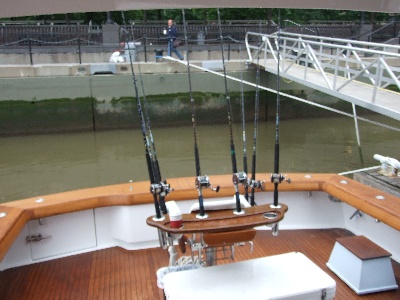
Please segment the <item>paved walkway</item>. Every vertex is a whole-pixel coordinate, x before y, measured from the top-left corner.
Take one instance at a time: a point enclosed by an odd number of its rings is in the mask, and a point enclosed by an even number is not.
[[[294,64],[285,72],[280,72],[281,77],[288,79],[339,98],[352,103],[398,120],[400,120],[400,93],[394,92],[386,89],[378,88],[374,91],[374,86],[358,81],[351,81],[340,90],[336,91],[328,86],[327,81],[318,70],[309,67],[307,68],[298,64]],[[259,63],[265,70],[274,74],[277,74],[277,63],[272,59],[268,59],[265,61],[260,59]],[[336,87],[342,86],[347,80],[347,78],[336,76]],[[332,83],[334,78],[327,74],[328,81]],[[371,99],[374,93],[376,93],[375,100]]]

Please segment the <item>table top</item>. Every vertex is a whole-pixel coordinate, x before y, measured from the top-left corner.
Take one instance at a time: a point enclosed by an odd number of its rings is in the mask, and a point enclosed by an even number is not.
[[[333,298],[336,288],[336,282],[327,274],[303,254],[297,252],[283,254],[234,263],[201,268],[192,270],[170,273],[164,277],[164,291],[167,299],[235,299],[288,299],[292,297],[299,299],[321,299],[321,294],[324,289],[327,294],[326,300]]]

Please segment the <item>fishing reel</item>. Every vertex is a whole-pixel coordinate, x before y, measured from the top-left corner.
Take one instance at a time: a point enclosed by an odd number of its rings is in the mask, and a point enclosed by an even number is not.
[[[157,195],[164,197],[165,197],[173,190],[168,183],[164,180],[159,183],[154,183],[150,185],[150,190],[152,194]]]
[[[266,181],[264,180],[256,180],[248,179],[247,185],[252,189],[262,189],[260,190],[264,191],[263,184]]]
[[[242,184],[253,189],[259,189],[263,190],[263,183],[266,181],[257,180],[253,180],[248,178],[246,173],[244,172],[240,172],[238,173],[234,173],[233,176],[233,182],[235,185]]]
[[[238,173],[234,173],[233,176],[233,183],[236,185],[240,184],[247,185],[248,181],[247,180],[247,174],[244,172],[240,172]]]
[[[271,183],[281,183],[283,181],[287,181],[285,182],[291,183],[291,181],[288,177],[287,179],[287,175],[277,174],[271,174]]]
[[[217,188],[212,188],[211,185],[209,178],[206,174],[205,176],[197,176],[195,181],[195,185],[197,189],[201,188],[199,189],[209,188],[214,191],[217,192],[219,191],[220,187],[220,186],[215,187]]]

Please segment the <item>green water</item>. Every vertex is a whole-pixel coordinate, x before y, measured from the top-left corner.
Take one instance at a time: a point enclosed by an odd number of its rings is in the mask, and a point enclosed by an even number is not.
[[[0,138],[0,201],[3,202],[70,190],[135,181],[148,180],[142,133],[137,129],[94,132],[8,137]],[[361,154],[357,145],[354,123],[351,118],[337,117],[323,118],[286,120],[280,124],[280,169],[281,173],[298,172],[341,172],[378,165],[373,158],[374,153],[399,159],[400,133],[364,122],[360,122]],[[193,130],[191,126],[153,128],[157,153],[163,178],[186,176],[195,176],[195,170],[193,146]],[[197,125],[197,134],[200,156],[201,171],[202,175],[227,174],[232,173],[229,145],[229,129],[227,124]],[[275,122],[260,122],[257,138],[257,172],[273,172],[274,166]],[[243,148],[242,129],[239,120],[234,120],[234,139],[237,155],[238,172],[243,170]],[[246,144],[248,160],[250,167],[253,143],[253,124],[248,121],[246,128]]]
[[[149,180],[145,159],[145,152],[136,103],[133,93],[132,78],[128,76],[99,76],[93,77],[1,79],[0,86],[2,91],[0,107],[0,202],[4,202],[71,190],[134,181]],[[283,173],[296,172],[341,172],[378,165],[372,155],[378,154],[399,159],[400,133],[364,121],[359,122],[361,149],[357,145],[353,119],[299,102],[282,98],[281,103],[279,134],[280,155],[279,160],[279,171]],[[192,114],[186,74],[151,74],[143,77],[149,104],[149,113],[162,175],[164,179],[183,176],[195,176],[193,141]],[[193,96],[195,100],[197,132],[202,175],[227,174],[232,173],[229,131],[223,81],[221,77],[193,73]],[[276,95],[261,93],[260,100],[259,127],[257,137],[257,172],[271,173],[274,169]],[[236,148],[238,172],[243,170],[243,139],[240,112],[240,84],[228,82],[232,104],[232,117],[234,142]],[[319,92],[307,90],[292,83],[282,82],[282,90],[320,103],[332,105],[341,110],[351,111],[351,104],[333,99]],[[249,167],[251,163],[253,144],[254,88],[246,87],[246,147]],[[370,115],[359,108],[357,113],[399,128],[398,121],[375,115]],[[267,75],[262,78],[263,86],[277,82]],[[248,72],[245,80],[254,81],[254,73]]]

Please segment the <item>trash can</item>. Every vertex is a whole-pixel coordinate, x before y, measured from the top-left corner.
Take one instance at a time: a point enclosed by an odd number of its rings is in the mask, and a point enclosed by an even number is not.
[[[155,52],[155,58],[157,62],[163,61],[162,60],[163,54],[163,50],[161,49],[156,49]]]

